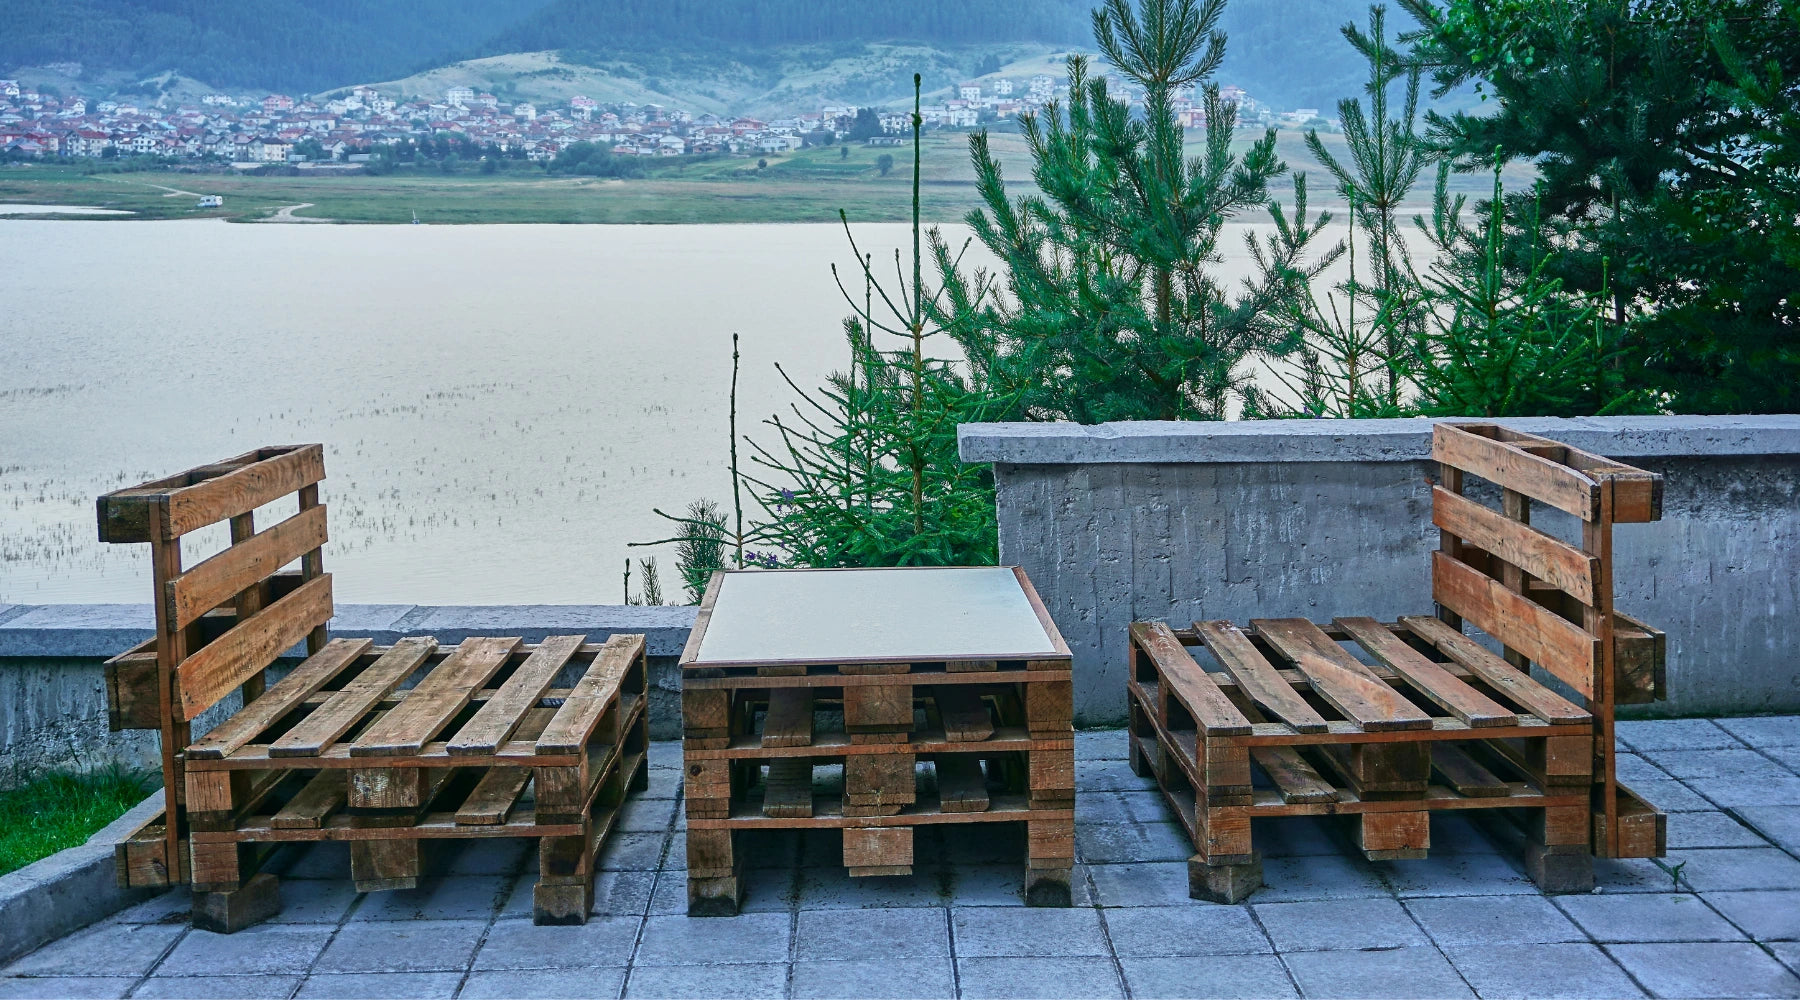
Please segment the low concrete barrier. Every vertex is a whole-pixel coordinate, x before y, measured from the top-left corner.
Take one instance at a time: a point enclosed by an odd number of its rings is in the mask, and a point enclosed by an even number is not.
[[[959,434],[963,461],[995,465],[1001,562],[1024,566],[1075,654],[1077,718],[1086,725],[1123,722],[1126,626],[1132,619],[1190,620],[1361,614],[1383,617],[1430,611],[1428,553],[1438,542],[1429,522],[1430,420],[1121,423],[1093,426],[1058,423],[964,425]],[[1800,709],[1800,415],[1515,419],[1503,423],[1665,474],[1664,515],[1659,523],[1620,526],[1615,530],[1616,605],[1668,633],[1669,700],[1635,710],[1637,714],[1737,714]]]
[[[154,769],[160,766],[156,734],[147,732],[109,733],[102,662],[151,635],[151,605],[77,605],[0,606],[0,762],[0,788],[48,768],[88,769],[111,763]],[[340,605],[330,627],[335,636],[370,639],[387,645],[404,636],[430,635],[449,645],[471,636],[517,635],[534,642],[550,634],[585,633],[592,642],[616,633],[645,633],[652,685],[650,706],[652,733],[659,739],[680,737],[679,682],[675,665],[698,611],[694,607],[537,605],[484,606]],[[235,696],[196,721],[196,736],[235,708]]]

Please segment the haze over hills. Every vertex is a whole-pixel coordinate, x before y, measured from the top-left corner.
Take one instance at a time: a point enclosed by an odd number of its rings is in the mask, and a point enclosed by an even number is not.
[[[1000,71],[1060,73],[1061,53],[1092,49],[1088,0],[921,0],[881,7],[842,0],[9,0],[0,6],[0,74],[56,63],[81,63],[85,80],[164,78],[172,71],[211,87],[315,93],[359,83],[389,81],[423,94],[449,83],[467,83],[532,99],[587,91],[598,100],[655,100],[718,113],[767,113],[781,102],[843,101],[892,105],[905,97],[915,70],[932,90]],[[1337,32],[1341,23],[1365,18],[1365,0],[1233,0],[1223,20],[1231,41],[1221,79],[1276,107],[1328,107],[1354,92],[1362,75],[1360,60]]]

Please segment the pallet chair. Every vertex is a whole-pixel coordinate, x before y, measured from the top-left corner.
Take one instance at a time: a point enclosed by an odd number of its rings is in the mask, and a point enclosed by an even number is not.
[[[1429,561],[1435,615],[1402,617],[1392,624],[1350,614],[1320,625],[1302,618],[1194,622],[1190,631],[1147,620],[1129,626],[1130,765],[1140,776],[1153,776],[1193,839],[1189,894],[1215,902],[1237,902],[1262,885],[1261,860],[1250,839],[1252,819],[1308,815],[1350,817],[1354,841],[1371,861],[1426,857],[1432,812],[1500,809],[1523,822],[1526,871],[1545,892],[1590,891],[1594,858],[1660,857],[1666,850],[1666,817],[1617,780],[1613,742],[1614,706],[1662,697],[1664,642],[1660,632],[1613,609],[1613,525],[1659,519],[1662,477],[1551,440],[1491,424],[1440,423],[1433,430],[1432,457],[1440,469],[1430,512],[1441,542]],[[1531,523],[1533,505],[1567,512],[1579,526],[1579,542],[1565,541]],[[1467,494],[1479,479],[1498,502],[1497,509]],[[1478,628],[1489,644],[1464,633],[1464,624]]]
[[[553,636],[533,646],[515,638],[472,638],[445,650],[429,637],[406,638],[387,648],[365,639],[329,638],[333,582],[321,565],[328,524],[317,486],[325,474],[320,444],[267,448],[100,497],[97,509],[102,542],[150,544],[155,595],[154,635],[105,664],[111,728],[156,730],[160,735],[166,808],[117,845],[118,877],[124,887],[192,886],[194,926],[229,934],[278,911],[278,879],[257,867],[281,842],[349,841],[352,878],[360,891],[415,887],[422,872],[421,842],[428,839],[522,836],[539,840],[540,880],[534,891],[534,918],[540,923],[584,923],[592,901],[593,861],[627,793],[647,786],[647,731],[644,638],[617,634],[603,644],[586,644],[583,636]],[[183,567],[182,537],[228,521],[230,545],[191,567]],[[295,514],[259,532],[254,521],[259,508],[291,496],[298,502]],[[236,692],[243,706],[194,739],[194,721]],[[277,680],[268,670],[300,642],[307,657]]]

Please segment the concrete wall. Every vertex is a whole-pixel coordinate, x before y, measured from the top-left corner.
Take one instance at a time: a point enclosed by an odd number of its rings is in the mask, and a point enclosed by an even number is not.
[[[0,787],[7,787],[24,777],[51,768],[88,769],[113,763],[152,769],[161,766],[157,733],[108,731],[102,662],[151,635],[152,607],[146,605],[82,605],[0,606]],[[696,616],[693,607],[340,605],[331,626],[334,636],[371,638],[379,644],[390,644],[402,636],[432,635],[445,645],[478,635],[517,635],[533,641],[551,634],[583,633],[596,642],[616,632],[646,634],[651,678],[651,729],[656,738],[680,737],[677,660]],[[195,721],[197,736],[237,707],[234,695]]]
[[[1126,624],[1135,619],[1244,621],[1250,617],[1368,615],[1384,618],[1431,611],[1427,554],[1438,541],[1429,524],[1429,420],[1312,420],[1233,423],[1006,424],[966,425],[960,429],[962,458],[996,467],[1001,562],[1024,566],[1075,654],[1077,717],[1087,725],[1123,721]],[[1662,521],[1615,528],[1615,605],[1668,633],[1669,699],[1646,708],[1650,714],[1747,713],[1800,710],[1800,416],[1519,419],[1506,424],[1665,474]],[[1535,522],[1558,534],[1573,530],[1571,518],[1538,517]]]

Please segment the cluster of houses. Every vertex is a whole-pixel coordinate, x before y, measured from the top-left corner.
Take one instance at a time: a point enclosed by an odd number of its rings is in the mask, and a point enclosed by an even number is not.
[[[545,161],[576,142],[596,143],[618,155],[663,156],[710,153],[778,154],[817,140],[824,132],[840,139],[854,128],[859,108],[840,104],[773,120],[698,114],[652,104],[604,104],[580,95],[557,107],[506,101],[469,87],[451,87],[440,98],[399,100],[370,87],[357,87],[335,96],[304,100],[276,94],[257,99],[214,94],[174,108],[40,93],[15,81],[0,80],[0,154],[43,158],[142,155],[249,165],[284,164],[320,158],[353,163],[370,159],[384,147],[448,137],[480,148]],[[921,109],[926,126],[964,129],[1029,113],[1067,93],[1067,83],[1042,73],[1021,84],[1007,78],[959,85],[955,97]],[[910,112],[890,111],[878,115],[885,135],[865,139],[898,144],[910,127]],[[1176,103],[1185,126],[1204,125],[1203,107],[1190,93]],[[1237,88],[1227,88],[1226,98],[1247,109],[1255,105]],[[1133,97],[1122,81],[1114,81],[1112,93]]]

